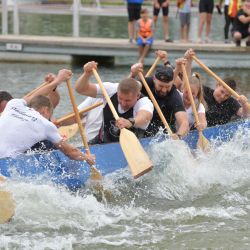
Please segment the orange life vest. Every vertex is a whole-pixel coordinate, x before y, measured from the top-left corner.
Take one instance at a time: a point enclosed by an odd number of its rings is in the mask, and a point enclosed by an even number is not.
[[[151,27],[152,25],[152,19],[148,19],[146,23],[141,19],[139,21],[140,28],[139,33],[140,37],[141,36],[144,38],[151,36],[153,34],[152,31]]]

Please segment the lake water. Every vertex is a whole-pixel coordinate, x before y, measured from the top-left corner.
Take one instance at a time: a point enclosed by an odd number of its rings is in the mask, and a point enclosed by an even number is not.
[[[152,146],[149,153],[155,165],[154,170],[135,181],[131,177],[128,169],[121,170],[105,177],[105,183],[112,192],[115,198],[111,204],[99,203],[88,189],[84,189],[80,192],[73,194],[61,187],[56,186],[48,181],[42,184],[37,180],[9,180],[4,187],[12,193],[17,205],[15,216],[11,222],[0,226],[0,249],[34,249],[38,250],[101,249],[197,249],[250,249],[250,130],[244,136],[239,133],[231,142],[222,145],[210,154],[202,155],[197,159],[189,156],[182,142],[176,142],[168,141]],[[55,73],[62,68],[69,68],[69,65],[11,64],[0,64],[0,89],[9,91],[16,97],[22,96],[43,82],[43,76],[49,72]],[[235,76],[240,84],[240,92],[246,94],[250,98],[249,70],[242,71],[217,69],[215,72],[220,76]],[[118,81],[128,75],[129,68],[100,67],[99,72],[103,81]],[[65,83],[58,88],[61,95],[61,101],[55,112],[55,117],[59,117],[71,110]],[[73,84],[81,72],[81,68],[73,68],[74,75],[72,82]],[[203,78],[207,85],[214,86],[214,81],[202,73]],[[80,145],[80,140],[77,135],[71,142]],[[84,97],[76,94],[78,104]]]
[[[20,21],[20,34],[33,35],[42,35],[65,36],[72,36],[72,15],[49,15],[41,14],[19,13]],[[80,21],[80,37],[94,37],[117,38],[127,38],[127,22],[126,9],[124,9],[124,16],[116,16],[112,17],[108,16],[81,16]],[[224,33],[223,29],[224,25],[224,16],[214,13],[211,28],[211,39],[217,41],[224,41]],[[174,10],[171,10],[169,22],[170,37],[175,40],[179,40],[179,17],[176,17]],[[197,12],[192,14],[190,33],[190,39],[197,40],[198,20]],[[155,32],[155,39],[163,39],[161,14],[160,14],[156,31]],[[9,33],[13,33],[13,20],[12,13],[9,14]]]

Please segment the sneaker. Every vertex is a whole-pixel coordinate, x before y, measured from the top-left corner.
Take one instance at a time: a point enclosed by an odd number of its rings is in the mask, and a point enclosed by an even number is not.
[[[203,43],[202,39],[200,38],[198,38],[197,43],[201,44],[202,43]]]
[[[174,41],[172,39],[168,38],[164,40],[166,41],[164,42],[172,43]]]
[[[230,44],[231,43],[229,39],[225,39],[224,43],[226,44]]]
[[[207,37],[205,40],[205,43],[212,43],[212,40]]]
[[[129,43],[133,43],[133,39],[131,37],[129,40]]]

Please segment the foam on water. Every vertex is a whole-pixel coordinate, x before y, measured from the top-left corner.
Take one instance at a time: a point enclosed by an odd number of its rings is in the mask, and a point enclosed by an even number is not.
[[[61,187],[54,186],[52,183],[44,184],[35,181],[9,180],[3,186],[12,193],[17,205],[16,213],[11,223],[0,226],[0,249],[62,249],[82,249],[87,246],[93,249],[111,249],[120,246],[128,249],[136,245],[149,249],[155,246],[160,246],[166,242],[171,243],[175,246],[176,237],[183,237],[183,234],[191,234],[193,238],[201,240],[199,233],[204,232],[214,237],[213,232],[218,229],[222,232],[231,231],[244,227],[249,223],[250,206],[249,201],[250,197],[249,184],[250,176],[249,131],[239,131],[233,140],[218,147],[207,154],[198,151],[194,157],[183,141],[177,141],[167,140],[156,144],[152,144],[149,151],[155,166],[153,170],[138,180],[132,178],[128,169],[122,169],[105,177],[104,186],[111,191],[114,196],[111,203],[98,202],[88,187],[77,193],[71,193]],[[194,242],[188,244],[185,238],[179,240],[179,246],[185,242],[185,246],[194,247]],[[245,238],[246,243],[250,240]]]

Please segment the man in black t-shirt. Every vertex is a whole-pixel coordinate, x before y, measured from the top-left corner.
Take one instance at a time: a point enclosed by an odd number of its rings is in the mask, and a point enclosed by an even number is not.
[[[250,0],[245,0],[243,3],[242,8],[237,14],[237,15],[234,21],[233,26],[232,32],[234,40],[235,40],[236,46],[241,46],[241,40],[247,37],[246,46],[250,46],[250,4]]]
[[[217,84],[215,90],[205,86],[203,87],[204,93],[204,98],[207,104],[206,118],[207,120],[208,126],[213,126],[228,123],[232,117],[236,115],[240,117],[248,117],[250,113],[248,106],[248,101],[245,96],[241,95],[238,101],[232,97],[229,91],[221,85]],[[235,81],[231,78],[225,78],[224,81],[226,84],[234,90],[236,89],[236,85]]]
[[[176,136],[181,137],[188,133],[189,129],[189,125],[186,112],[185,111],[181,97],[176,88],[173,81],[174,73],[172,67],[159,67],[156,71],[154,77],[147,77],[146,81],[154,96],[161,110],[169,125],[176,134]],[[159,131],[160,127],[164,127],[164,126],[156,110],[154,110],[153,117],[149,126],[146,131],[146,135],[149,136],[155,135]],[[131,75],[134,76],[138,74],[142,69],[142,64],[134,64],[131,68]],[[148,96],[148,94],[144,87],[142,87],[142,94]],[[175,124],[176,120],[179,129],[176,132]]]

